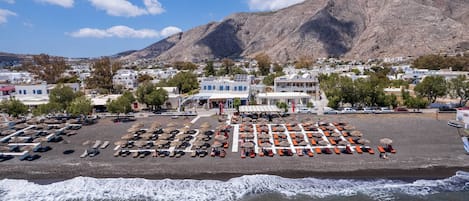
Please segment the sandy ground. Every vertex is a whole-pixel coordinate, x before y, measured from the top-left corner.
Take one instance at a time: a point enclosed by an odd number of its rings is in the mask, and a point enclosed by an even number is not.
[[[315,154],[313,158],[296,156],[290,157],[261,157],[241,159],[238,153],[233,153],[229,147],[226,158],[215,157],[193,158],[187,155],[180,158],[151,158],[114,157],[113,143],[119,139],[133,123],[113,123],[108,119],[102,119],[98,124],[82,128],[77,135],[65,138],[66,142],[46,144],[54,149],[42,154],[40,159],[35,161],[20,161],[16,158],[8,161],[1,162],[0,179],[5,178],[36,180],[59,180],[82,176],[96,177],[100,178],[133,177],[156,179],[170,178],[177,179],[187,178],[194,179],[224,179],[249,174],[272,174],[287,177],[292,177],[363,178],[441,178],[453,175],[456,170],[469,171],[469,155],[465,154],[461,140],[456,129],[446,125],[448,119],[454,119],[455,114],[440,114],[437,120],[433,114],[385,114],[377,115],[369,115],[334,115],[312,118],[330,121],[347,121],[364,133],[364,137],[372,141],[371,146],[376,149],[380,138],[387,137],[394,139],[393,145],[398,154],[392,154],[388,160],[380,159],[378,154],[372,155],[368,154],[336,155]],[[109,140],[112,145],[105,149],[96,157],[83,159],[79,157],[88,146],[81,145],[88,140]],[[167,117],[152,117],[139,120],[149,127],[152,121],[159,121],[164,125],[171,122],[181,125],[192,120],[182,118],[174,120]],[[208,120],[214,127],[218,123],[216,117],[200,118],[192,128],[196,128],[202,123]],[[69,149],[75,150],[74,154],[66,155],[62,152]],[[308,115],[297,115],[298,120]]]

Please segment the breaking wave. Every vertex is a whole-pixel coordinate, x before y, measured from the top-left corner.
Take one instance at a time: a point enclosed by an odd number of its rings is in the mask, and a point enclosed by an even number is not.
[[[170,179],[158,180],[114,178],[108,179],[100,179],[85,177],[81,177],[45,185],[38,184],[24,180],[5,179],[0,181],[0,200],[39,200],[43,201],[56,200],[182,200],[241,200],[246,197],[271,193],[275,193],[287,197],[306,196],[312,199],[316,199],[339,196],[344,197],[363,195],[374,200],[394,200],[398,194],[415,197],[421,197],[438,193],[457,192],[469,192],[469,172],[458,171],[455,176],[439,180],[419,180],[412,182],[407,182],[396,180],[387,180],[383,179],[377,180],[325,179],[306,178],[300,179],[292,179],[266,175],[253,175],[234,178],[227,181],[205,180],[174,180]]]

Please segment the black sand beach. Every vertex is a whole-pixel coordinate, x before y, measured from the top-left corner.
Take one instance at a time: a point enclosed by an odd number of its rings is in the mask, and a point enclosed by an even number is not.
[[[119,139],[133,123],[113,123],[108,119],[102,119],[98,124],[82,128],[77,135],[66,138],[67,143],[55,143],[49,145],[54,148],[50,152],[44,153],[39,160],[28,162],[14,159],[0,163],[1,168],[0,179],[22,179],[44,181],[63,180],[81,176],[101,178],[136,178],[159,179],[169,178],[174,179],[208,179],[225,180],[243,175],[258,174],[268,174],[291,178],[313,177],[320,178],[351,178],[355,179],[380,178],[402,179],[437,178],[444,178],[455,174],[458,170],[469,171],[469,155],[465,154],[462,143],[455,128],[447,126],[447,119],[454,119],[454,114],[440,114],[438,121],[433,114],[387,114],[385,115],[361,115],[325,116],[320,118],[327,121],[347,121],[363,133],[365,138],[371,140],[371,146],[376,149],[380,138],[387,137],[392,138],[397,154],[392,154],[388,160],[380,159],[378,154],[329,155],[315,154],[313,158],[296,156],[290,157],[261,157],[241,159],[238,153],[232,153],[230,148],[225,159],[217,157],[193,158],[187,155],[180,158],[151,158],[114,157],[113,143]],[[112,145],[105,149],[96,157],[83,159],[78,156],[88,147],[81,144],[88,140],[109,140]],[[191,119],[179,119],[175,120],[165,117],[151,117],[139,119],[147,127],[154,121],[159,121],[164,125],[170,122],[174,122],[181,126]],[[209,121],[215,127],[217,123],[217,117],[200,118],[191,128],[197,128],[202,122]],[[74,149],[74,154],[64,155],[63,150]],[[307,115],[298,115],[299,120]]]

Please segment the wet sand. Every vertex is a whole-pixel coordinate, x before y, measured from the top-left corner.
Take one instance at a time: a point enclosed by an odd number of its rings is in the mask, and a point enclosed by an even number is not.
[[[393,147],[397,150],[397,154],[392,154],[388,160],[380,159],[379,154],[371,155],[367,153],[348,155],[334,155],[316,154],[312,157],[261,157],[241,159],[239,153],[231,153],[231,146],[225,158],[212,157],[198,158],[192,158],[187,155],[180,158],[151,158],[114,157],[113,143],[119,139],[133,123],[113,123],[108,119],[103,119],[98,124],[82,128],[77,135],[65,138],[67,142],[46,144],[54,148],[49,152],[42,154],[40,159],[35,161],[20,161],[16,158],[8,161],[1,162],[0,178],[22,179],[42,181],[64,180],[79,176],[102,178],[136,178],[159,179],[169,178],[174,179],[210,179],[223,180],[244,175],[255,174],[269,174],[292,178],[312,177],[325,178],[354,178],[358,179],[385,178],[396,179],[443,178],[453,175],[458,170],[469,171],[469,155],[465,154],[461,140],[456,129],[446,125],[448,119],[454,119],[455,114],[440,114],[437,121],[434,115],[426,114],[387,114],[385,115],[347,115],[339,116],[335,115],[320,117],[323,121],[347,121],[363,133],[365,138],[371,140],[371,146],[376,150],[380,138],[387,137],[394,139]],[[87,147],[82,145],[85,140],[109,140],[112,144],[95,157],[83,159],[79,157]],[[167,117],[153,117],[138,120],[144,122],[147,128],[154,121],[160,121],[163,125],[172,122],[182,125],[192,119],[171,119]],[[200,118],[192,128],[197,128],[201,123],[208,121],[215,127],[218,121],[216,117]],[[68,155],[61,153],[68,149],[74,149],[75,153]],[[298,120],[308,115],[297,115]],[[311,118],[318,119],[317,115]]]

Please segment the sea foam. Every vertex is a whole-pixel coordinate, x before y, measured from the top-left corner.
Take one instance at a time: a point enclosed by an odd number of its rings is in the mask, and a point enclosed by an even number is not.
[[[100,179],[85,177],[80,177],[46,185],[41,185],[24,180],[5,179],[0,181],[0,200],[41,200],[45,201],[54,200],[180,200],[240,200],[247,196],[261,195],[267,193],[277,193],[286,197],[303,196],[314,198],[324,198],[332,196],[354,196],[358,194],[365,195],[374,200],[393,200],[396,194],[402,194],[419,197],[442,192],[469,192],[469,173],[460,171],[456,175],[449,178],[438,180],[419,180],[412,182],[407,182],[395,180],[381,180],[319,179],[314,178],[292,179],[268,175],[253,175],[234,178],[227,181],[207,180],[174,180],[170,179],[158,180],[113,178],[109,179]]]

